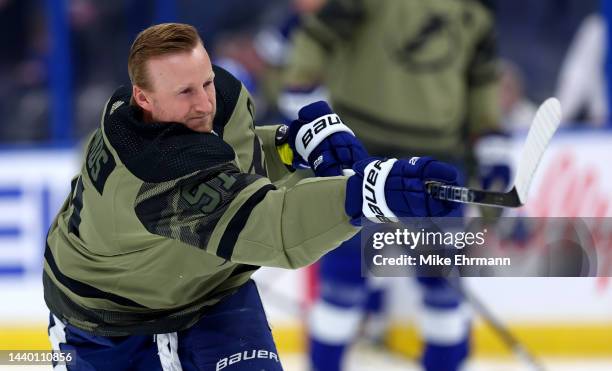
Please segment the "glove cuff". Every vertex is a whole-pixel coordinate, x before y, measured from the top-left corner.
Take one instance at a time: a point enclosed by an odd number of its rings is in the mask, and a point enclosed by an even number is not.
[[[387,205],[385,194],[385,186],[387,178],[391,170],[397,159],[392,158],[390,159],[378,160],[370,162],[364,169],[364,174],[362,196],[362,211],[364,216],[377,222],[389,222],[391,218],[398,218]]]
[[[397,217],[387,205],[385,193],[385,186],[387,178],[391,170],[397,159],[393,158],[391,159],[379,159],[371,161],[366,165],[362,174],[357,173],[349,178],[347,185],[345,204],[345,211],[351,218],[353,225],[360,217],[366,217],[376,222],[388,222]]]

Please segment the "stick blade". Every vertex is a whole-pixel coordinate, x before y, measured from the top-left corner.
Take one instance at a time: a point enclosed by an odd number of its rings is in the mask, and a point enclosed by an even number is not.
[[[561,120],[561,105],[558,99],[553,97],[548,99],[541,104],[536,113],[528,133],[526,141],[523,147],[514,184],[521,204],[525,203],[527,199],[529,188],[535,172],[550,140],[560,124]]]

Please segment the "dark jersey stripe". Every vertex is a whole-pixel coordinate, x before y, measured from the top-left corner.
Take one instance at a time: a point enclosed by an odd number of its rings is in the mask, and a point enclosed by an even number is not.
[[[238,264],[232,271],[229,277],[233,277],[247,272],[251,272],[252,273],[260,268],[260,266],[249,265],[245,264]]]
[[[81,222],[81,218],[80,213],[83,207],[83,192],[84,188],[81,176],[79,176],[71,185],[72,190],[71,194],[73,194],[72,203],[74,208],[68,223],[68,228],[69,232],[74,234],[78,237],[80,237],[79,227]]]
[[[240,233],[244,227],[252,211],[264,198],[269,191],[276,189],[275,185],[268,184],[257,191],[244,203],[232,218],[224,232],[219,244],[217,251],[217,256],[225,259],[230,260],[237,240]]]
[[[63,274],[59,269],[48,245],[47,244],[44,255],[47,262],[57,280],[73,292],[81,297],[98,298],[105,299],[121,305],[143,308],[148,308],[129,299],[110,293],[106,292],[94,287],[71,278]]]

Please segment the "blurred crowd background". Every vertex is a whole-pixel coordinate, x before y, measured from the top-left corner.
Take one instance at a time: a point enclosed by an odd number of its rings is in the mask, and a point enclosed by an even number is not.
[[[275,79],[282,66],[287,41],[285,32],[292,16],[317,9],[324,0],[226,0],[222,1],[168,0],[0,0],[0,145],[72,144],[83,138],[97,125],[103,103],[117,86],[129,83],[126,64],[129,47],[136,34],[150,24],[172,21],[187,22],[198,28],[213,59],[232,71],[244,82],[256,99],[259,123],[279,122],[276,100],[278,85]],[[489,0],[495,10],[499,45],[501,89],[499,102],[504,113],[504,123],[510,129],[526,127],[535,107],[548,96],[560,96],[566,112],[566,122],[576,126],[608,127],[605,69],[607,29],[601,15],[608,0]]]

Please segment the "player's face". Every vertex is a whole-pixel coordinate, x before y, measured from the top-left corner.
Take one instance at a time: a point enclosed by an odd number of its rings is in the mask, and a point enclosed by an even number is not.
[[[151,89],[143,92],[146,96],[148,102],[144,108],[150,115],[151,121],[162,122],[176,122],[181,123],[193,130],[199,132],[211,132],[216,108],[215,86],[213,82],[214,76],[210,59],[206,51],[200,43],[190,52],[171,54],[153,58],[147,61],[147,71],[151,84]]]

